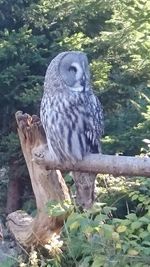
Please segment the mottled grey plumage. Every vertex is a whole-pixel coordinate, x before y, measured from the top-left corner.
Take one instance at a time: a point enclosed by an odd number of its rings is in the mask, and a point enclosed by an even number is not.
[[[90,74],[87,57],[84,53],[75,51],[61,53],[51,61],[46,73],[44,85],[44,92],[41,104],[40,116],[46,135],[48,146],[52,159],[62,161],[60,162],[69,161],[73,163],[83,159],[84,156],[89,153],[100,153],[100,138],[103,132],[103,114],[101,105],[98,99],[93,93],[90,82]],[[85,208],[90,208],[94,200],[94,189],[95,175],[88,173],[73,172],[73,177],[76,187],[76,200],[78,204]]]
[[[101,105],[98,99],[93,92],[90,83],[90,74],[87,57],[84,53],[75,51],[61,53],[52,60],[47,70],[44,85],[44,92],[41,104],[40,116],[46,135],[48,145],[51,155],[54,159],[58,159],[63,162],[67,160],[74,162],[82,160],[85,155],[89,153],[100,153],[100,144],[99,140],[103,132],[103,114]]]

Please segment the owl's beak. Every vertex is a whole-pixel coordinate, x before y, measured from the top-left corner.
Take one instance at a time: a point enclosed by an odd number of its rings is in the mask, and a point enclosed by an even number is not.
[[[81,86],[83,87],[83,91],[85,91],[86,85],[86,77],[84,73],[80,82]]]

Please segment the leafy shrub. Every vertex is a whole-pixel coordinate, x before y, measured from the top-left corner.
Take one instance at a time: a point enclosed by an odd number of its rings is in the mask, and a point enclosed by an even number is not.
[[[101,190],[104,194],[101,198],[104,202],[96,202],[91,210],[81,212],[73,205],[67,202],[63,203],[50,202],[47,206],[48,212],[50,216],[59,216],[67,212],[70,213],[62,231],[61,240],[59,236],[54,236],[51,240],[45,247],[48,252],[47,256],[44,256],[43,249],[35,253],[38,266],[53,267],[107,267],[111,266],[116,267],[128,267],[132,266],[139,267],[146,267],[150,266],[150,197],[150,180],[145,178],[140,178],[132,180],[121,177],[116,178],[112,177],[105,184],[104,177],[99,177],[100,181],[99,180],[98,189],[101,184]],[[122,218],[119,218],[117,211],[122,200],[126,202],[126,208],[122,214]],[[31,264],[30,257],[25,266],[35,266]],[[109,190],[109,194],[105,194],[105,190]],[[118,189],[120,186],[120,191],[118,196]],[[116,195],[116,199],[114,203],[115,193]],[[31,254],[34,253],[32,249]]]
[[[120,267],[133,265],[137,267],[148,266],[150,265],[149,255],[150,257],[150,204],[149,193],[150,181],[147,179],[141,178],[137,180],[136,179],[134,187],[128,190],[127,194],[131,202],[134,202],[135,211],[128,211],[128,212],[123,219],[115,218],[113,215],[117,208],[103,204],[97,203],[93,209],[84,213],[74,212],[69,216],[64,228],[64,238],[65,250],[64,254],[66,260],[63,266],[72,259],[72,266],[93,267],[119,266]],[[136,191],[133,190],[137,187]]]

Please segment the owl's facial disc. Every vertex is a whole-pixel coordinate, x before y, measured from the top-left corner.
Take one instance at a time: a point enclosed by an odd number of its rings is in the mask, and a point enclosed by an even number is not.
[[[70,88],[71,90],[80,92],[85,91],[86,81],[86,77],[83,69],[80,65],[79,63],[75,62],[73,62],[69,68],[70,75],[73,75],[74,77],[74,82],[72,86]]]
[[[88,62],[87,58],[85,54],[81,52],[76,52],[72,51],[74,52],[69,52],[64,55],[61,60],[59,66],[59,71],[62,81],[63,79],[64,84],[66,84],[68,89],[72,91],[79,92],[83,92],[89,90],[90,78],[89,71]]]

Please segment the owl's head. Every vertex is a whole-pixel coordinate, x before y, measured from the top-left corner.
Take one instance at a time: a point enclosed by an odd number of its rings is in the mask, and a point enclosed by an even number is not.
[[[49,70],[49,74],[53,75],[55,71],[55,75],[57,75],[57,79],[60,79],[61,82],[64,87],[72,91],[79,92],[83,92],[89,90],[90,84],[90,74],[87,57],[85,53],[77,51],[67,51],[69,52],[65,52],[61,53],[54,58],[51,62],[48,68]]]

